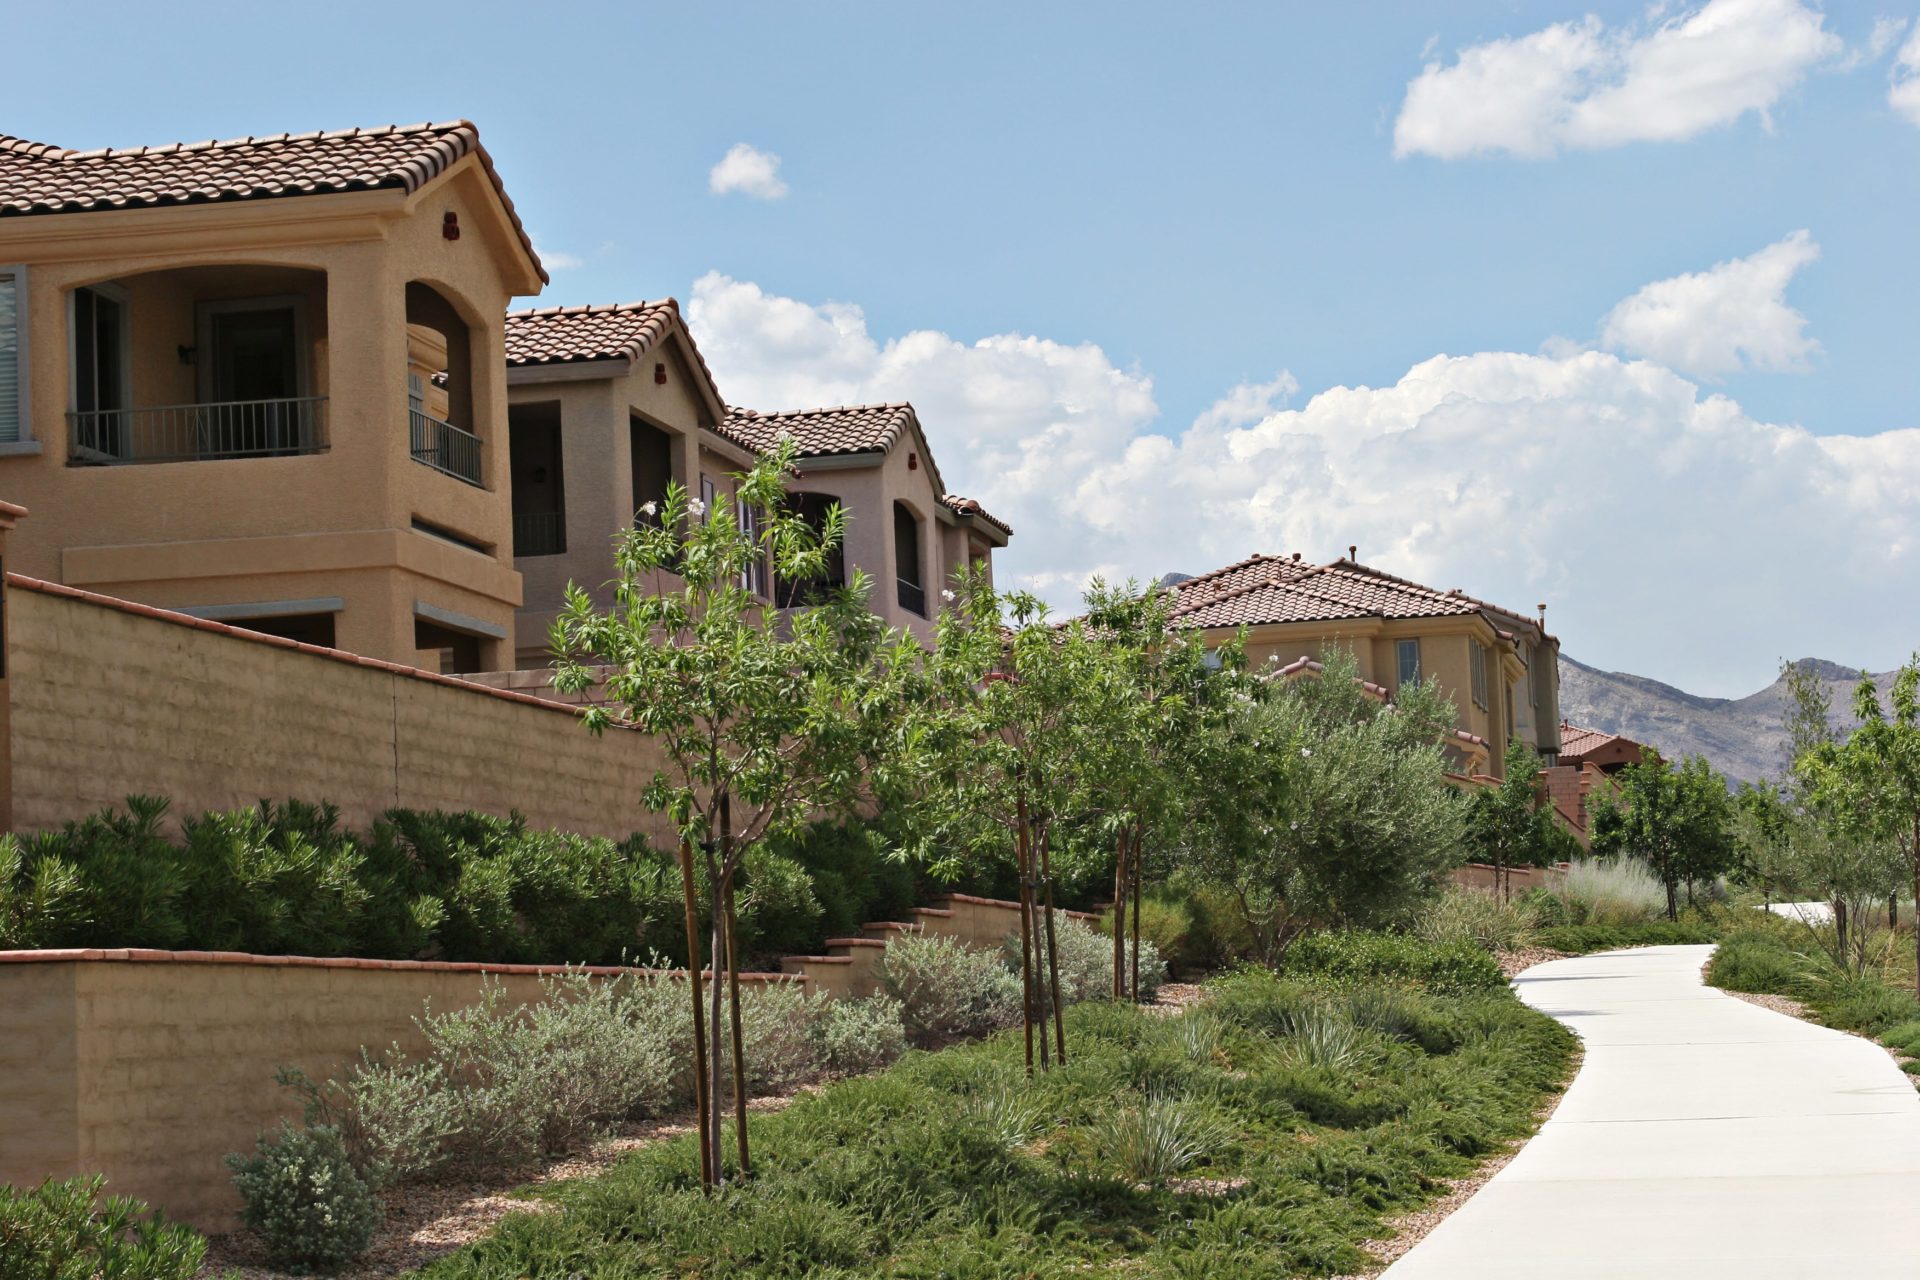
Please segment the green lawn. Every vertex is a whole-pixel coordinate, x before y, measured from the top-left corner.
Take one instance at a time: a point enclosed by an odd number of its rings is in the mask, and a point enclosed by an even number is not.
[[[1504,991],[1442,996],[1411,988],[1359,987],[1249,973],[1218,981],[1208,1006],[1170,1019],[1125,1006],[1083,1005],[1069,1011],[1070,1064],[1027,1082],[1017,1034],[907,1059],[882,1075],[840,1083],[754,1124],[756,1177],[711,1199],[699,1192],[693,1146],[684,1140],[639,1151],[602,1177],[545,1191],[558,1210],[510,1217],[493,1235],[426,1268],[431,1280],[668,1277],[1003,1277],[1332,1275],[1365,1265],[1359,1242],[1382,1233],[1382,1218],[1416,1207],[1481,1157],[1531,1130],[1536,1110],[1567,1075],[1573,1037]]]

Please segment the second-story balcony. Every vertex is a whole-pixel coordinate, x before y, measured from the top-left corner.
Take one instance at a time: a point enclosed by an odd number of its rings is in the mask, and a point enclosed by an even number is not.
[[[482,442],[477,435],[432,416],[417,408],[410,408],[410,453],[415,460],[444,473],[476,486],[482,485]]]
[[[110,465],[293,456],[323,452],[328,446],[325,424],[325,396],[306,396],[69,412],[70,461],[77,465]]]
[[[557,555],[565,552],[566,545],[563,513],[556,511],[515,511],[512,518],[513,550],[515,557],[527,557]]]

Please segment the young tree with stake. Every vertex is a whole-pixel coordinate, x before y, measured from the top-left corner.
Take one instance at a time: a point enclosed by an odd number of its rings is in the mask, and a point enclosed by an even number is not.
[[[808,607],[781,613],[748,587],[763,564],[789,582],[819,577],[845,526],[837,507],[818,533],[787,507],[782,480],[793,458],[793,443],[784,440],[737,481],[736,508],[709,509],[674,483],[663,504],[617,538],[610,604],[603,608],[578,585],[569,585],[565,609],[551,630],[557,690],[600,695],[582,714],[594,734],[617,725],[639,730],[657,742],[665,762],[649,778],[641,799],[651,811],[668,813],[677,831],[689,941],[689,976],[694,1008],[703,1183],[725,1181],[720,1102],[723,984],[729,1009],[738,1172],[750,1173],[735,927],[738,878],[746,855],[758,842],[852,801],[860,792],[910,644],[881,624],[866,604],[868,581],[858,574],[845,588],[817,593]],[[696,855],[709,897],[708,963],[713,980],[705,1010],[701,1006]]]

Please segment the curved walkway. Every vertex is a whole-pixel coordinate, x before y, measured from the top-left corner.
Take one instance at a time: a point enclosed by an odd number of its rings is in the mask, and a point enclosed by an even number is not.
[[[1920,1276],[1920,1093],[1879,1046],[1749,1004],[1704,985],[1699,974],[1711,946],[1640,948],[1549,962],[1525,971],[1514,984],[1524,1000],[1565,1023],[1585,1041],[1584,1065],[1547,1124],[1487,1185],[1386,1272],[1387,1280],[1592,1280],[1878,1278]]]

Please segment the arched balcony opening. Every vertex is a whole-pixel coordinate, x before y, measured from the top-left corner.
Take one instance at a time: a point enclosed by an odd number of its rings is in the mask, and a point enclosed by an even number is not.
[[[415,280],[406,284],[405,309],[408,349],[407,400],[411,457],[425,465],[476,486],[482,485],[482,442],[474,428],[474,376],[470,327],[451,301],[429,284]]]
[[[109,465],[280,457],[326,450],[327,276],[319,270],[259,265],[211,265],[162,270],[76,287],[68,293],[70,463],[77,465]]]
[[[826,564],[822,573],[799,579],[779,578],[775,584],[775,604],[782,608],[802,607],[815,603],[828,592],[846,586],[846,564],[843,544],[832,548],[826,558]],[[826,529],[831,510],[842,503],[836,496],[812,492],[790,492],[785,496],[789,511],[800,518],[818,535]]]

